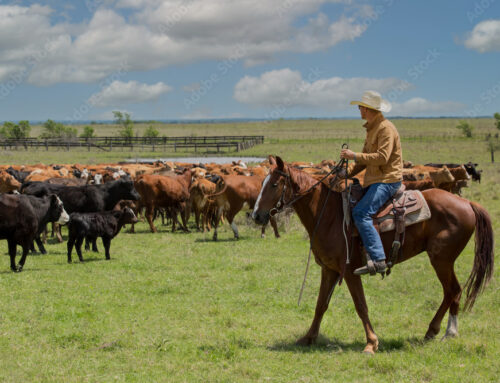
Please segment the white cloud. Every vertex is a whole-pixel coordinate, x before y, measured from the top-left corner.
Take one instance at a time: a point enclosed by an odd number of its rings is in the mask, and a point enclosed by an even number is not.
[[[300,72],[285,68],[264,73],[258,77],[245,76],[236,85],[234,91],[234,98],[241,103],[257,106],[273,108],[278,105],[285,107],[317,107],[334,112],[350,108],[349,101],[359,98],[365,89],[375,89],[383,94],[395,89],[408,89],[412,88],[407,82],[394,78],[384,78],[380,79],[356,77],[350,78],[333,77],[321,79],[318,72],[312,70],[304,80]]]
[[[123,82],[119,81],[113,81],[110,85],[93,95],[89,99],[89,103],[94,106],[99,107],[116,106],[120,106],[129,104],[140,103],[157,100],[160,96],[172,90],[171,87],[161,82],[151,85],[140,83],[136,81]]]
[[[52,9],[47,6],[0,6],[0,81],[8,80],[16,67],[15,75],[21,73],[22,81],[37,85],[48,85],[64,82],[93,82],[103,79],[126,62],[129,71],[144,71],[204,60],[225,60],[235,55],[247,65],[253,65],[271,60],[277,54],[289,52],[307,53],[327,49],[343,41],[351,41],[360,36],[366,28],[362,21],[366,10],[350,6],[334,21],[320,11],[322,5],[339,0],[286,0],[270,2],[266,0],[121,0],[115,3],[116,9],[110,9],[110,1],[94,0],[96,10],[90,20],[77,24],[65,22],[54,23],[51,19]],[[122,8],[127,8],[127,18],[121,15]]]
[[[481,53],[496,51],[500,51],[500,20],[487,20],[481,22],[477,24],[469,34],[465,42],[465,46],[470,49],[473,49]]]
[[[414,97],[402,103],[394,103],[390,114],[397,116],[439,116],[454,115],[461,111],[465,111],[466,105],[453,101],[441,101],[435,102],[419,97]]]

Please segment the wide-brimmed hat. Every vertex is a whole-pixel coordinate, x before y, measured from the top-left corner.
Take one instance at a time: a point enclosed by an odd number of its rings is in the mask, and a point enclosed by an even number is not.
[[[373,91],[369,90],[364,92],[362,96],[361,101],[351,101],[350,104],[353,105],[360,105],[370,109],[372,109],[386,113],[391,110],[392,106],[389,102],[381,97],[380,93]]]

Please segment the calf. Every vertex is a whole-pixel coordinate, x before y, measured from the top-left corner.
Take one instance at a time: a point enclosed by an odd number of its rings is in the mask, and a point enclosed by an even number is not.
[[[81,247],[83,240],[87,237],[94,241],[101,236],[105,252],[105,256],[108,261],[110,258],[110,247],[111,241],[120,231],[125,224],[133,224],[137,222],[137,218],[131,208],[126,207],[121,210],[92,213],[72,213],[68,225],[68,236],[67,251],[68,263],[73,262],[71,257],[73,246],[75,246],[80,261],[83,262]]]
[[[27,255],[33,242],[37,237],[47,222],[56,221],[62,224],[68,222],[69,217],[64,209],[61,201],[56,195],[52,195],[41,198],[23,195],[11,195],[5,194],[0,196],[0,239],[7,239],[11,270],[15,272],[19,272],[23,269]],[[21,246],[23,251],[18,267],[15,263],[16,249],[17,245]]]

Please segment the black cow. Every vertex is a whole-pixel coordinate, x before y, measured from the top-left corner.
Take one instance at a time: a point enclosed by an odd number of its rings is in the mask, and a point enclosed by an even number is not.
[[[18,171],[11,167],[10,167],[5,171],[12,176],[18,181],[22,183],[23,183],[25,179],[31,172],[25,171]]]
[[[24,184],[21,188],[21,193],[42,196],[52,193],[56,194],[61,198],[68,213],[77,212],[95,212],[112,210],[117,203],[121,200],[138,200],[140,197],[135,189],[132,181],[120,179],[100,185],[69,186],[59,185],[42,182],[29,182]]]
[[[464,166],[468,174],[472,176],[473,181],[478,181],[480,184],[481,180],[481,176],[482,170],[478,170],[475,168],[479,165],[476,163],[469,162],[466,164],[464,164]]]
[[[135,189],[132,181],[121,179],[100,185],[68,186],[53,184],[43,182],[29,182],[24,184],[21,188],[21,193],[42,196],[52,193],[57,194],[64,204],[65,208],[68,213],[79,212],[90,212],[111,211],[120,200],[138,200],[140,196]],[[93,250],[97,252],[97,246],[93,242]],[[58,237],[61,243],[63,239],[58,232]]]
[[[23,195],[11,195],[5,194],[0,196],[0,239],[7,239],[10,258],[10,266],[12,271],[19,272],[23,269],[27,255],[33,242],[39,235],[47,222],[55,221],[64,224],[68,222],[69,217],[65,210],[61,201],[56,195],[52,195],[41,198]],[[23,248],[22,256],[17,267],[15,263],[16,248],[18,244]]]
[[[75,245],[79,260],[83,262],[81,247],[84,238],[89,238],[94,241],[101,236],[105,252],[105,256],[108,261],[110,258],[110,252],[109,252],[111,241],[120,231],[125,224],[134,224],[138,221],[132,209],[126,207],[121,210],[91,213],[72,213],[68,225],[69,234],[68,236],[67,251],[68,263],[73,262],[71,257],[73,246]]]

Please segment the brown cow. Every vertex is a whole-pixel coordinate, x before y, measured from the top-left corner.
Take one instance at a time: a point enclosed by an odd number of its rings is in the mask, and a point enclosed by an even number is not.
[[[145,206],[146,210],[146,218],[153,233],[158,232],[153,223],[153,215],[156,208],[164,208],[172,213],[173,223],[172,231],[175,231],[175,226],[177,219],[177,213],[180,212],[183,223],[182,227],[184,231],[188,231],[186,224],[186,205],[189,199],[189,189],[191,185],[192,173],[188,168],[182,175],[174,176],[170,177],[166,176],[149,174],[141,176],[135,181],[135,187],[141,196],[140,205]]]
[[[223,176],[224,188],[220,195],[214,197],[218,207],[214,230],[213,241],[217,240],[217,227],[223,213],[231,226],[235,238],[239,240],[239,234],[238,229],[233,220],[236,215],[242,208],[246,202],[252,210],[258,200],[263,180],[267,180],[268,178],[263,179],[262,177],[254,176],[229,175]],[[272,216],[270,221],[274,231],[276,238],[280,237],[275,219]],[[262,226],[261,236],[264,237],[266,224]]]
[[[217,205],[214,200],[209,197],[209,196],[218,192],[218,188],[216,184],[206,179],[201,178],[193,182],[190,189],[190,196],[191,208],[194,212],[196,225],[197,230],[205,232],[206,229],[210,230],[211,227],[210,222],[217,217]],[[200,215],[202,220],[201,227],[200,226]]]
[[[3,170],[1,171],[0,172],[0,193],[8,193],[14,191],[19,190],[22,184],[18,181],[12,176],[5,171]]]

